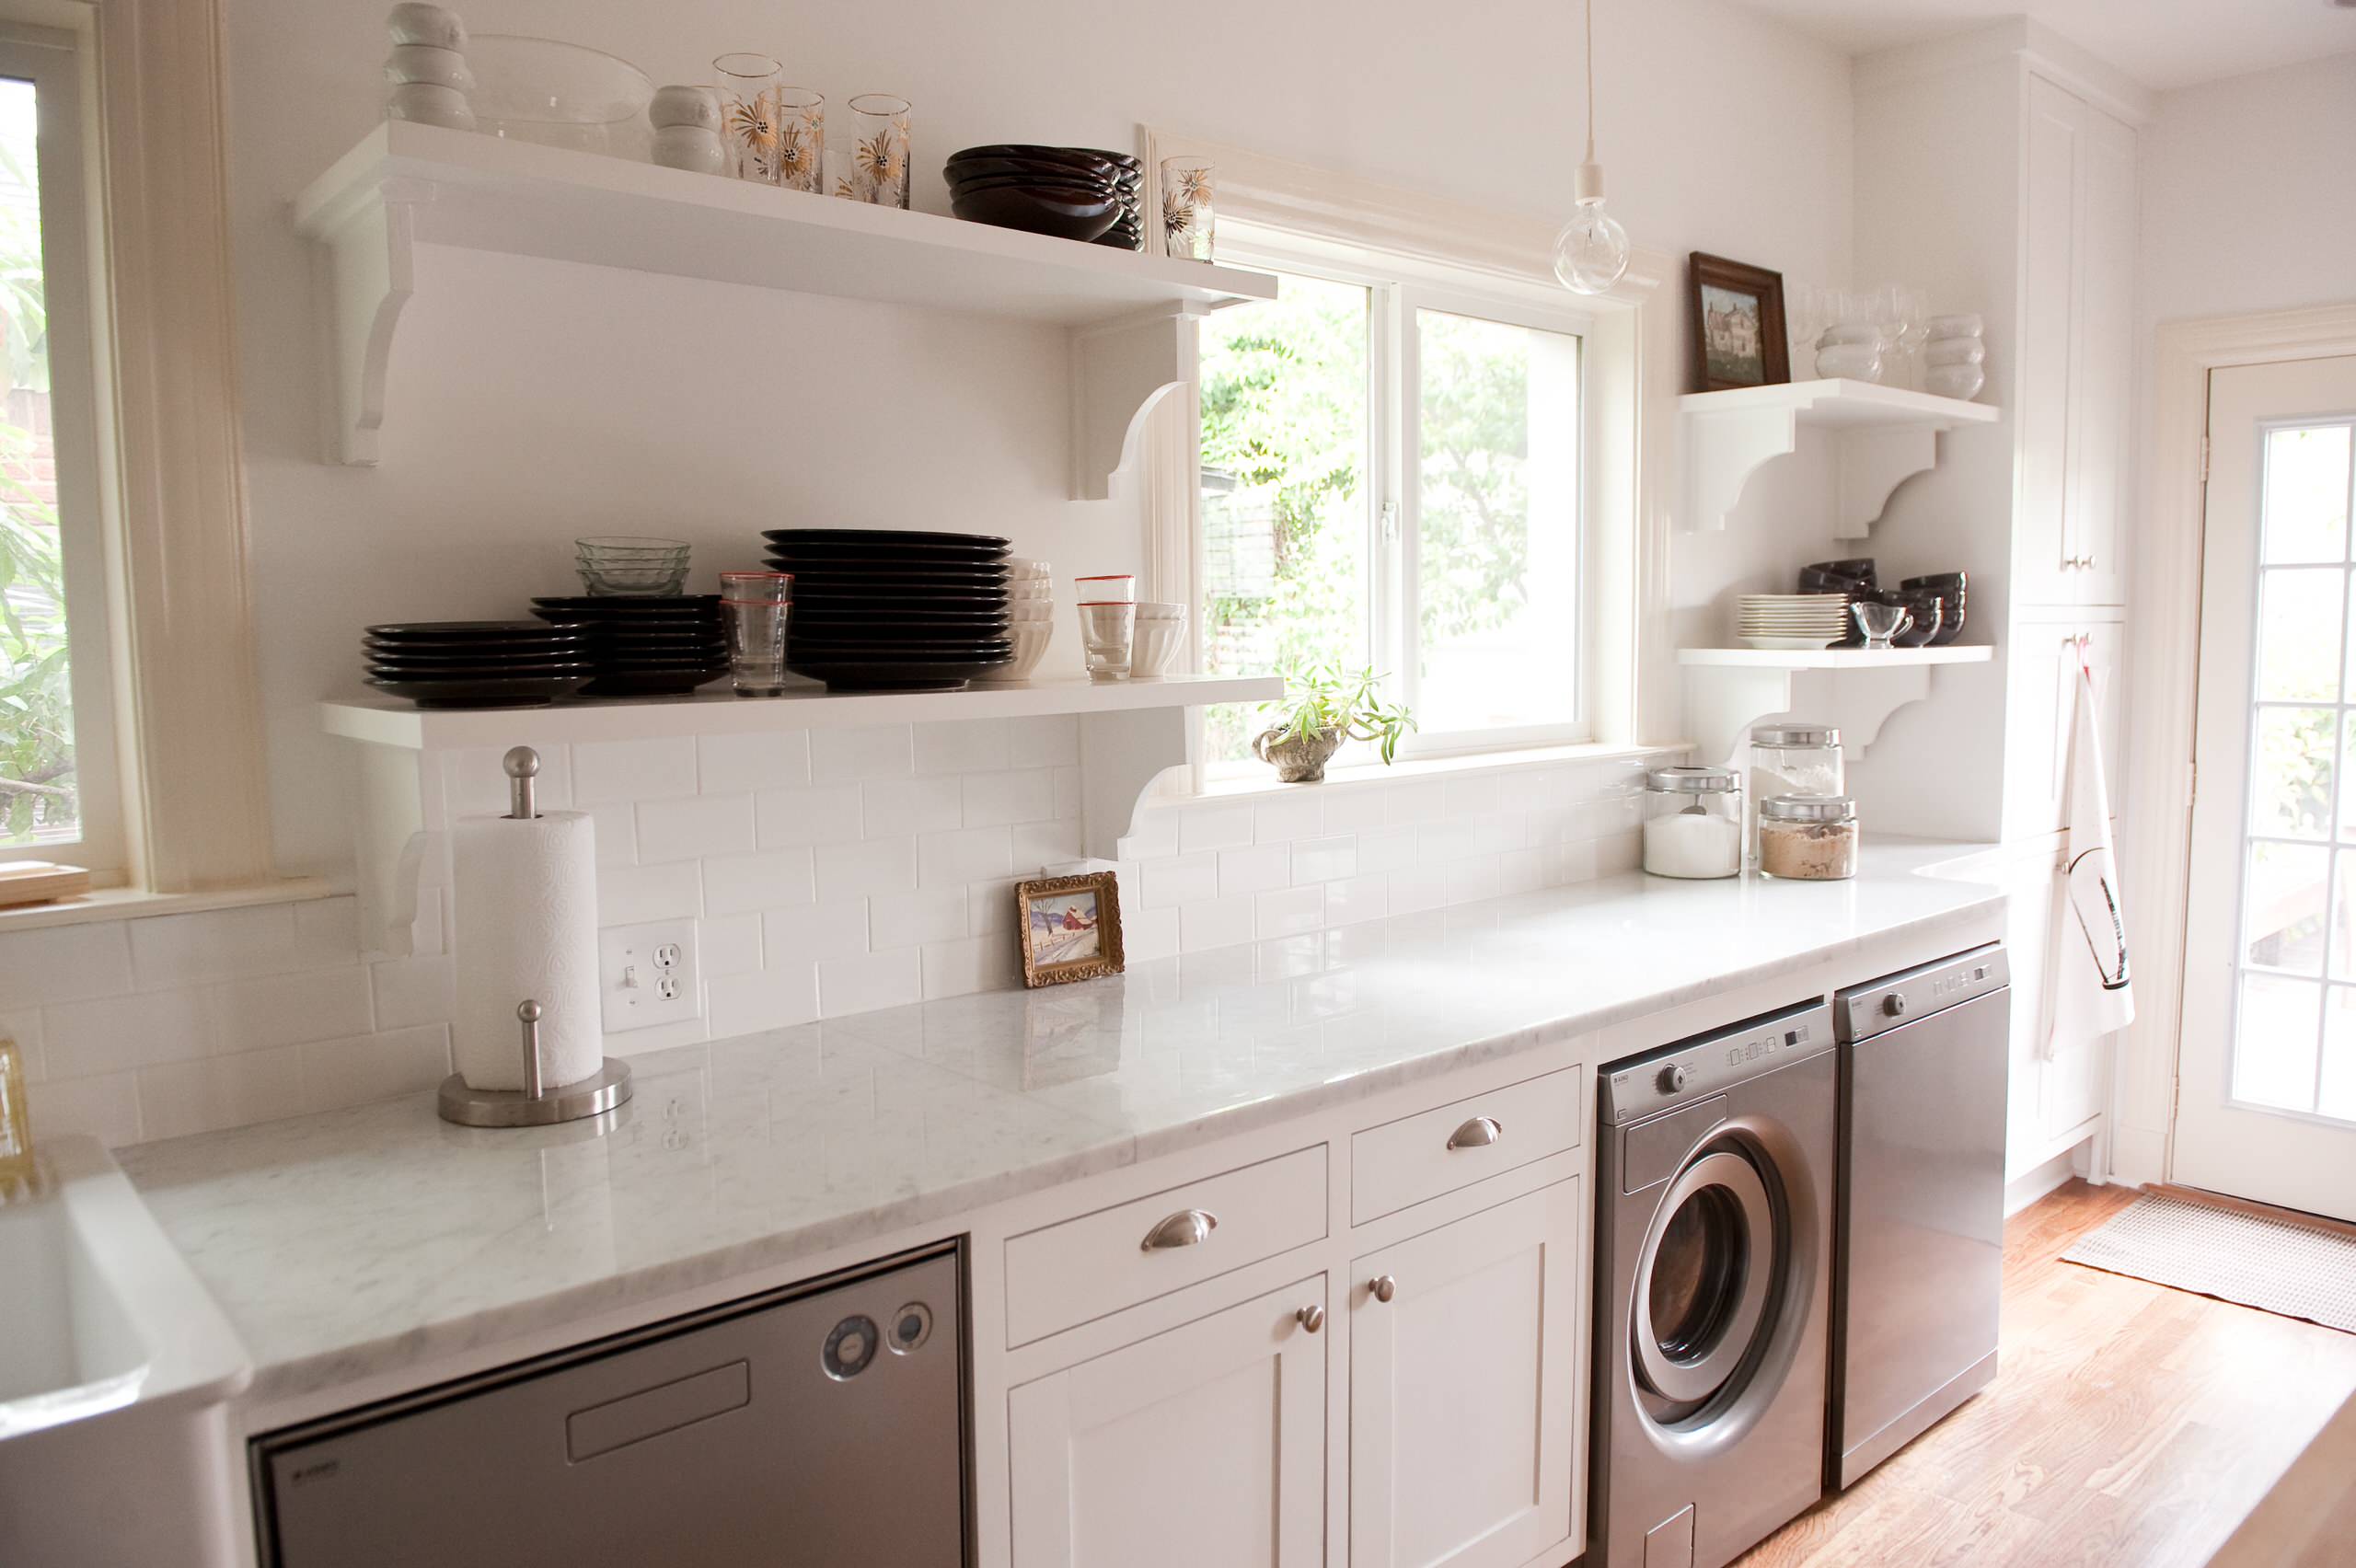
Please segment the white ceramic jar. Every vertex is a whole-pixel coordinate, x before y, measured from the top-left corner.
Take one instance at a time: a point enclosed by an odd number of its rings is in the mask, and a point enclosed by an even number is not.
[[[468,40],[464,22],[456,12],[438,6],[406,0],[392,6],[386,18],[392,41],[397,45],[422,45],[463,52]]]
[[[658,165],[696,172],[718,175],[730,173],[728,155],[717,130],[696,125],[662,125],[653,132],[652,160]]]

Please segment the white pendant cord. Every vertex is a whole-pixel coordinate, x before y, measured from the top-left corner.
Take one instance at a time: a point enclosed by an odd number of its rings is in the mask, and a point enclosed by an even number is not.
[[[1587,139],[1584,163],[1595,163],[1595,82],[1592,19],[1593,12],[1593,0],[1585,0],[1585,57],[1587,79]]]

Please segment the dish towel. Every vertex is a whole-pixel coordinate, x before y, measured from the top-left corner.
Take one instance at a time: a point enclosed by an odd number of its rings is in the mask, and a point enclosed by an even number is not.
[[[2128,946],[2119,894],[2099,733],[2097,705],[2091,677],[2082,658],[2078,663],[2070,780],[2066,868],[2067,911],[2062,925],[2053,1032],[2044,1043],[2042,1055],[2052,1060],[2057,1038],[2096,1036],[2125,1027],[2134,1017]]]

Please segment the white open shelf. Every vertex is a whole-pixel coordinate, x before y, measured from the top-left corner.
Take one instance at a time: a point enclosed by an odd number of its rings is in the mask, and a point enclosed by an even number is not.
[[[421,709],[403,699],[373,695],[321,702],[323,726],[329,733],[377,744],[420,750],[757,733],[789,730],[1067,714],[1102,714],[1276,699],[1282,695],[1282,679],[1272,675],[1174,675],[1148,680],[1100,684],[1083,679],[1048,680],[953,691],[836,693],[815,688],[770,698],[738,698],[724,684],[687,696],[563,701],[530,707]]]
[[[1753,724],[1773,718],[1801,718],[1840,725],[1844,745],[1854,756],[1872,745],[1888,717],[1899,708],[1928,696],[1935,668],[1987,664],[1995,652],[1992,647],[1958,645],[1939,648],[1866,650],[1685,649],[1679,655],[1686,670],[1688,728],[1705,761],[1728,761]]]
[[[1747,648],[1702,648],[1680,650],[1679,662],[1686,666],[1794,670],[1865,670],[1983,663],[1992,658],[1993,650],[1988,646],[1958,646],[1867,650],[1864,649],[1764,650]]]
[[[1683,526],[1720,530],[1753,473],[1767,462],[1796,451],[1802,429],[1820,429],[1834,444],[1839,477],[1834,531],[1838,537],[1864,537],[1902,480],[1936,465],[1938,434],[1965,426],[1996,422],[2003,415],[1993,406],[1847,379],[1825,379],[1685,395],[1679,399],[1684,455]]]
[[[426,243],[1058,325],[1119,340],[1138,322],[1202,314],[1228,304],[1276,297],[1276,280],[1259,272],[1152,256],[592,154],[403,121],[387,121],[373,130],[294,199],[296,230],[327,248],[332,277],[342,462],[372,464],[382,421],[385,367],[400,310],[414,289],[411,247]],[[1181,368],[1174,348],[1166,365],[1173,381]],[[1111,374],[1114,390],[1135,378]]]

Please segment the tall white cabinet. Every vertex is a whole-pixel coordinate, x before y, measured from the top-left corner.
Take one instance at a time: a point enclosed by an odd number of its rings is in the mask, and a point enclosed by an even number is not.
[[[1958,567],[1971,571],[1971,623],[1992,629],[1994,663],[1946,673],[1929,699],[1895,715],[1861,772],[1877,826],[2003,845],[2015,977],[2008,1177],[2017,1178],[2102,1135],[2108,1099],[2108,1040],[2054,1037],[2053,963],[2073,930],[2058,878],[2072,766],[2076,672],[2082,662],[2093,678],[2115,803],[2124,719],[2123,651],[2131,530],[2137,134],[2149,105],[2141,91],[2032,22],[2017,20],[1948,40],[1867,56],[1856,64],[1856,278],[1921,282],[1939,311],[1977,310],[1986,320],[1988,385],[1981,398],[2004,410],[2002,421],[1946,435],[1938,467],[1899,490],[1868,544],[1888,576]]]

